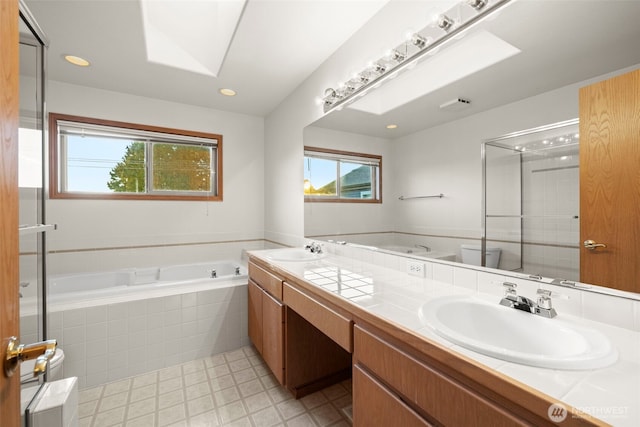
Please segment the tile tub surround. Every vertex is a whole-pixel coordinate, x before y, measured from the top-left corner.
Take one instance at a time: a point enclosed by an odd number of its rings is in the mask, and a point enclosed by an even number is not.
[[[205,283],[179,289],[180,293],[169,295],[145,294],[135,301],[115,298],[91,302],[92,306],[87,306],[87,302],[69,307],[55,305],[49,308],[49,336],[57,339],[65,354],[63,369],[64,376],[78,376],[79,390],[203,357],[239,348],[249,344],[247,318],[247,286],[245,281],[229,281],[228,286],[217,285],[215,289]]]
[[[330,250],[325,258],[312,262],[276,262],[263,257],[269,251],[256,251],[249,254],[277,268],[279,272],[290,275],[333,294],[333,298],[343,298],[349,303],[377,317],[402,326],[415,335],[470,358],[492,370],[525,384],[568,406],[617,426],[640,426],[640,331],[637,320],[640,301],[582,292],[574,289],[561,289],[569,294],[570,300],[554,299],[559,318],[597,329],[604,333],[618,349],[619,357],[616,363],[606,368],[588,371],[565,371],[524,366],[485,356],[452,344],[438,336],[421,323],[418,312],[422,304],[433,298],[446,295],[480,293],[483,297],[495,298],[497,305],[503,293],[501,283],[507,279],[496,270],[464,268],[452,263],[442,262],[425,263],[425,278],[405,274],[407,259],[368,251],[334,256]],[[523,279],[517,281],[519,294],[533,298],[540,283]],[[607,309],[598,311],[591,299],[598,299],[598,307]],[[338,276],[341,282],[337,285]]]
[[[253,347],[248,346],[236,350],[173,366],[82,391],[79,397],[80,426],[88,427],[109,426],[138,426],[145,427],[170,425],[198,427],[213,426],[269,426],[278,425],[315,427],[320,426],[346,427],[350,425],[351,391],[351,381],[344,381],[297,400],[284,388],[279,385]]]

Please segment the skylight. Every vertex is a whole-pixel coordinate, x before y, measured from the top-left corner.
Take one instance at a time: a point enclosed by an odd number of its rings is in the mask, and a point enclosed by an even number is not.
[[[140,0],[143,20],[147,57],[148,61],[211,76],[217,78],[247,0],[206,1],[190,0],[170,0],[164,1]]]
[[[438,52],[433,56],[418,65],[410,72],[405,73],[350,105],[349,108],[380,115],[403,105],[425,95],[517,54],[521,51],[505,41],[486,31],[479,31]]]

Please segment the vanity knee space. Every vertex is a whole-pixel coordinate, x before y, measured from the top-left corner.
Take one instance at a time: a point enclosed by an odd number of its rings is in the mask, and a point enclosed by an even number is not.
[[[249,266],[248,306],[249,325],[249,337],[280,384],[286,386],[293,395],[298,398],[350,377],[351,373],[351,352],[353,344],[351,320],[327,305],[289,284],[279,277],[250,261]]]

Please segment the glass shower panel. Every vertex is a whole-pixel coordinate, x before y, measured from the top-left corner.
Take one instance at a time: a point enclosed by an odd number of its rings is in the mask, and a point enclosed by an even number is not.
[[[526,197],[523,206],[523,234],[525,253],[525,268],[529,271],[537,271],[543,276],[578,281],[579,277],[579,144],[578,124],[572,126],[562,127],[552,134],[542,135],[541,143],[546,141],[546,148],[522,154],[523,174],[523,193]]]
[[[43,90],[43,74],[44,65],[43,44],[32,29],[32,24],[23,12],[21,3],[19,55],[20,59],[20,116],[18,140],[19,230],[19,283],[15,285],[20,287],[20,343],[29,344],[46,339],[45,324],[45,239],[43,190],[44,175],[43,164],[44,155],[43,124],[44,109]],[[42,377],[33,377],[27,366],[20,366],[22,411],[23,417],[43,381]],[[29,424],[25,417],[22,424]]]
[[[485,195],[486,213],[485,235],[487,248],[495,247],[501,249],[500,261],[498,267],[503,270],[522,271],[522,227],[521,170],[520,154],[509,146],[495,145],[486,145],[485,150],[485,178],[486,186]]]
[[[497,245],[504,251],[499,268],[535,275],[579,281],[579,139],[577,119],[565,122],[524,131],[487,141],[483,144],[485,173],[484,180],[484,229],[487,246]],[[519,244],[520,266],[516,266],[516,249]]]

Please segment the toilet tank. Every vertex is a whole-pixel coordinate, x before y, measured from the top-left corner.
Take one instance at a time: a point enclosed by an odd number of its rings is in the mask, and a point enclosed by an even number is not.
[[[462,262],[466,264],[481,266],[481,245],[461,245],[461,250]],[[496,247],[487,247],[485,252],[486,256],[486,267],[494,268],[498,268],[501,253],[501,249]]]

